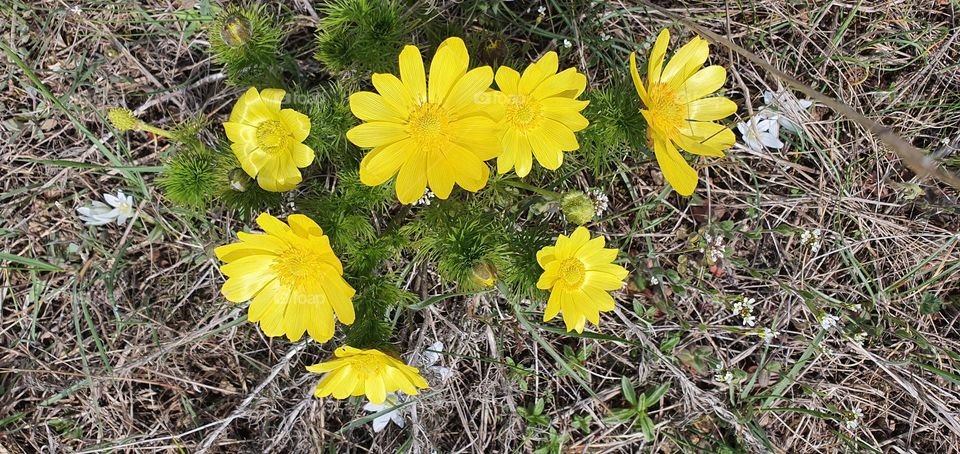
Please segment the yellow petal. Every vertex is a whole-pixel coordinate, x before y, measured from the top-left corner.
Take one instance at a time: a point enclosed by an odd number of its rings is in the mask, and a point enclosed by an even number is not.
[[[412,96],[400,79],[392,74],[376,73],[371,76],[372,83],[379,94],[383,97],[384,101],[392,106],[396,111],[408,113],[414,107]]]
[[[532,93],[534,89],[550,76],[556,74],[558,70],[558,56],[556,52],[548,52],[536,62],[528,66],[524,71],[521,77],[518,87],[518,93],[525,94]]]
[[[363,123],[348,130],[346,136],[352,143],[362,148],[372,148],[385,146],[409,137],[408,133],[405,126],[399,123],[381,122],[375,122]]]
[[[545,246],[537,252],[536,256],[538,263],[541,267],[545,267],[556,260],[555,250],[555,246]]]
[[[500,142],[503,152],[498,156],[497,161],[498,173],[503,174],[511,170],[514,166],[520,144],[520,132],[515,128],[510,127],[505,129]]]
[[[400,169],[397,179],[395,183],[395,188],[398,199],[402,204],[410,204],[420,199],[425,194],[427,182],[426,157],[426,152],[422,150],[417,150],[406,158],[407,159]]]
[[[253,299],[248,309],[248,320],[251,322],[257,322],[261,320],[273,304],[278,304],[278,295],[281,299],[279,301],[286,302],[286,298],[288,298],[289,294],[283,295],[281,292],[282,287],[278,280],[273,280],[264,287]]]
[[[673,145],[669,141],[661,140],[654,140],[655,154],[659,165],[667,181],[672,185],[676,192],[684,196],[689,196],[693,194],[698,182],[698,176],[696,171],[686,162]]]
[[[706,122],[687,122],[688,126],[680,131],[684,133],[676,138],[679,146],[688,152],[700,155],[722,157],[724,156],[724,151],[732,147],[736,140],[734,133],[728,128],[716,123]]]
[[[279,112],[280,118],[296,142],[302,142],[309,134],[311,125],[309,117],[292,109],[284,109]]]
[[[574,133],[568,128],[562,124],[549,118],[542,118],[539,128],[527,134],[531,141],[531,145],[533,145],[533,135],[538,134],[549,144],[550,148],[557,148],[564,151],[571,151],[579,149],[579,144]]]
[[[630,71],[632,80],[638,95],[645,106],[650,106],[650,100],[639,74],[636,59],[636,53],[632,52],[629,57],[630,63]]]
[[[713,65],[702,69],[689,78],[679,89],[677,97],[678,102],[683,103],[687,103],[704,97],[716,91],[722,87],[726,79],[726,70],[721,66]]]
[[[315,152],[308,146],[302,143],[297,143],[292,146],[291,151],[291,156],[294,163],[297,167],[301,168],[309,166],[315,160]]]
[[[257,175],[257,181],[260,187],[267,191],[274,192],[283,192],[288,191],[296,187],[302,180],[302,176],[290,156],[286,156],[280,155],[273,158]]]
[[[302,214],[292,214],[287,217],[287,221],[293,233],[303,238],[307,238],[310,236],[323,236],[323,230],[314,220],[307,216]]]
[[[275,278],[274,274],[266,272],[244,275],[237,275],[226,280],[221,289],[221,294],[229,301],[236,303],[244,302],[249,300],[253,297]],[[254,256],[246,258],[255,258],[260,256]]]
[[[496,136],[497,124],[485,116],[471,116],[450,123],[450,140],[473,153],[478,159],[485,161],[498,156],[503,149]]]
[[[580,131],[584,129],[589,125],[589,121],[579,112],[585,108],[589,103],[589,101],[580,101],[568,98],[552,97],[541,101],[542,114],[546,117],[556,121],[573,131]]]
[[[647,77],[650,83],[660,83],[663,64],[670,38],[670,34],[668,29],[664,29],[659,34],[651,51],[648,63]]]
[[[356,117],[364,121],[381,121],[395,123],[401,123],[407,121],[408,113],[397,110],[394,105],[386,101],[382,96],[375,93],[364,91],[351,94],[349,100],[351,111]]]
[[[678,50],[667,64],[660,78],[661,83],[667,83],[677,87],[684,82],[702,66],[708,57],[709,53],[709,46],[707,42],[698,36],[697,36]]]
[[[379,404],[383,403],[386,397],[385,385],[382,378],[378,375],[375,375],[366,379],[365,393],[370,402],[375,404]]]
[[[530,142],[531,149],[538,162],[545,168],[551,170],[556,170],[562,164],[563,154],[561,148],[553,135],[558,131],[552,130],[546,132],[541,129],[536,131],[531,131],[527,136]]]
[[[520,78],[521,77],[519,72],[507,66],[500,66],[497,71],[495,78],[498,87],[500,91],[506,94],[516,94],[518,90]]]
[[[282,239],[285,238],[289,238],[293,233],[291,228],[287,224],[268,213],[261,213],[256,219],[255,221],[262,230],[268,234]]]
[[[449,143],[448,147],[445,151],[447,154],[447,162],[452,170],[454,178],[457,184],[466,190],[476,192],[485,186],[489,175],[489,169],[485,163],[478,158],[471,152],[453,143]]]
[[[544,313],[543,321],[546,322],[551,320],[557,316],[561,308],[559,294],[563,290],[554,290],[550,295]]]
[[[477,102],[483,93],[489,88],[493,78],[493,70],[488,66],[484,66],[469,71],[453,85],[442,104],[451,112],[459,112]]]
[[[263,103],[269,111],[275,114],[281,111],[281,102],[285,95],[285,91],[281,89],[268,88],[263,90],[258,93]]]
[[[415,104],[420,104],[427,101],[426,79],[422,56],[419,50],[416,46],[406,45],[400,54],[399,59],[400,77]]]
[[[427,167],[428,182],[431,189],[439,199],[444,200],[448,198],[452,190],[455,181],[453,168],[448,162],[447,156],[441,150],[433,154],[435,155],[428,160]]]
[[[370,186],[376,186],[382,184],[397,174],[401,167],[411,155],[415,154],[416,151],[412,139],[405,139],[386,146],[377,148],[373,150],[364,157],[360,165],[360,179],[363,184]]]
[[[737,104],[728,98],[722,97],[712,97],[693,100],[686,105],[688,110],[687,120],[708,121],[719,120],[731,115],[737,111]]]
[[[458,80],[465,74],[469,64],[469,56],[464,42],[460,38],[452,37],[445,40],[439,47],[431,62],[428,89],[429,102],[436,104],[443,104],[446,97]]]
[[[537,99],[545,99],[551,97],[558,96],[573,99],[583,92],[586,85],[586,76],[580,73],[574,68],[569,68],[559,73],[549,76],[532,91],[531,96]]]
[[[239,142],[252,144],[256,144],[256,138],[257,128],[243,123],[225,122],[223,125],[228,139],[232,142]]]
[[[231,111],[230,118],[230,122],[243,123],[253,126],[255,126],[264,121],[275,118],[276,114],[270,110],[262,100],[256,88],[250,87],[238,100]]]

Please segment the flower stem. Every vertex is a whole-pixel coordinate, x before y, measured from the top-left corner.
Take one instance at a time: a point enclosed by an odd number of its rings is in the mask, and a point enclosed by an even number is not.
[[[561,194],[556,192],[534,186],[519,180],[513,179],[503,179],[503,183],[514,187],[531,191],[552,200],[558,200],[561,198]]]
[[[142,123],[140,127],[141,130],[153,133],[153,134],[165,137],[171,139],[176,139],[175,135],[171,132],[167,130],[150,125],[146,123]]]

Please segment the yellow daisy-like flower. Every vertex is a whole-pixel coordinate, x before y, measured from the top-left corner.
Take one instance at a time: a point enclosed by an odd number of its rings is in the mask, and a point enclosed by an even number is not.
[[[635,52],[630,55],[631,75],[638,94],[647,109],[640,110],[648,124],[648,133],[658,162],[667,180],[679,194],[686,196],[692,195],[698,183],[698,175],[678,151],[677,147],[697,155],[723,157],[723,151],[735,144],[735,135],[729,128],[714,122],[735,113],[738,106],[726,97],[706,97],[722,87],[726,79],[726,72],[723,67],[714,65],[701,69],[709,55],[709,44],[699,36],[680,48],[664,68],[664,60],[670,37],[669,31],[665,29],[659,35],[653,47],[648,64],[648,79],[646,87],[642,82],[638,72]]]
[[[253,299],[247,312],[250,322],[257,322],[268,337],[285,335],[292,341],[300,340],[305,331],[318,342],[325,342],[334,335],[334,314],[343,324],[353,324],[355,316],[352,298],[356,291],[343,279],[342,264],[332,250],[329,239],[315,222],[306,216],[297,214],[288,216],[289,225],[268,214],[260,214],[255,221],[267,233],[263,234],[237,233],[240,242],[217,247],[214,252],[224,264],[220,269],[228,278],[221,290],[227,300],[238,303]]]
[[[351,112],[365,122],[347,131],[347,138],[358,147],[373,148],[360,163],[360,180],[368,186],[381,185],[396,175],[396,193],[401,203],[410,204],[420,199],[428,186],[440,200],[448,198],[455,184],[474,193],[486,185],[490,170],[485,162],[500,153],[495,131],[496,126],[489,114],[492,107],[485,94],[493,80],[493,71],[488,65],[468,71],[469,57],[463,41],[459,38],[448,38],[439,47],[430,65],[428,84],[420,51],[415,46],[407,45],[399,55],[400,77],[390,74],[373,74],[372,82],[377,92],[358,92],[350,96]]]
[[[541,59],[524,70],[522,75],[515,70],[505,66],[498,68],[495,79],[499,88],[500,119],[498,125],[503,152],[497,159],[498,172],[502,174],[514,168],[519,177],[528,175],[532,167],[532,157],[536,156],[538,163],[549,170],[556,170],[563,162],[563,152],[580,149],[575,133],[586,128],[590,122],[580,113],[590,102],[576,99],[586,89],[586,76],[578,72],[576,68],[570,68],[558,73],[558,57],[556,52],[548,52]]]
[[[537,287],[551,292],[544,315],[544,321],[549,321],[561,312],[567,331],[575,331],[582,333],[587,320],[595,325],[599,325],[599,312],[614,310],[614,300],[608,292],[621,288],[628,273],[626,269],[613,263],[618,254],[618,249],[604,248],[606,240],[602,236],[591,239],[586,227],[578,227],[569,238],[560,234],[555,246],[543,247],[537,254],[537,261],[544,270],[537,283]]]
[[[252,87],[242,95],[233,108],[228,122],[223,124],[227,136],[231,142],[231,148],[239,161],[244,171],[252,178],[256,178],[259,186],[268,191],[279,192],[291,190],[303,179],[298,168],[306,167],[313,162],[315,155],[313,150],[302,142],[309,134],[311,127],[309,117],[292,109],[281,109],[281,102],[286,93],[282,89],[265,89],[260,92]]]
[[[370,402],[380,405],[385,399],[387,394],[398,390],[410,395],[418,395],[418,388],[425,389],[429,387],[426,381],[419,373],[418,369],[405,364],[400,360],[377,349],[359,349],[344,345],[335,350],[335,359],[306,367],[309,372],[325,374],[316,387],[314,393],[316,397],[332,396],[337,399],[344,399],[350,396],[365,395]]]

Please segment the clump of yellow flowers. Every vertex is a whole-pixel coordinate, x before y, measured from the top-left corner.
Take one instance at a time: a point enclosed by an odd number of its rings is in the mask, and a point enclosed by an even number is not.
[[[359,91],[349,95],[349,109],[360,122],[345,132],[347,140],[366,151],[356,170],[361,184],[374,188],[393,180],[395,194],[400,203],[429,205],[431,199],[449,200],[456,186],[475,194],[487,185],[494,158],[499,175],[514,171],[519,179],[530,175],[534,162],[553,172],[563,165],[566,154],[581,148],[576,134],[591,125],[583,113],[590,102],[579,99],[587,87],[587,77],[576,68],[561,69],[557,52],[547,52],[521,72],[503,65],[495,73],[490,66],[472,67],[465,41],[454,37],[440,43],[427,67],[418,47],[408,45],[398,54],[399,74],[375,73],[370,80],[374,91]],[[231,302],[250,302],[247,316],[269,336],[283,336],[297,342],[305,333],[320,343],[334,338],[337,319],[345,326],[364,321],[355,305],[357,293],[322,227],[309,217],[294,213],[284,221],[265,213],[255,219],[264,234],[237,232],[239,242],[216,248],[226,280],[220,292]],[[666,179],[678,193],[687,197],[695,191],[699,177],[677,149],[698,155],[719,157],[736,141],[732,131],[718,121],[736,112],[736,103],[722,96],[709,96],[722,87],[727,74],[721,66],[702,67],[710,54],[707,42],[697,36],[665,63],[670,34],[662,30],[650,54],[645,82],[641,79],[635,53],[629,55],[631,78],[644,108],[635,113],[647,120],[647,138]],[[549,293],[543,316],[544,323],[561,315],[567,331],[583,332],[588,322],[599,327],[601,313],[615,309],[613,293],[623,287],[629,271],[618,263],[619,249],[606,247],[606,240],[581,225],[535,252],[541,272],[534,286]],[[314,162],[314,151],[302,142],[310,135],[311,119],[303,113],[281,106],[284,90],[250,88],[240,97],[223,126],[241,169],[267,191],[290,191],[304,180],[300,170]],[[394,391],[414,395],[430,386],[416,368],[405,364],[384,342],[378,345],[345,345],[335,349],[334,358],[306,368],[322,376],[314,392],[317,397],[345,398],[362,395],[379,405]],[[475,287],[486,290],[500,284],[499,269],[484,258],[466,264]],[[564,211],[577,225],[591,222],[595,208],[587,195],[577,192],[577,210],[570,209],[572,197],[564,198]],[[120,111],[110,114],[117,123],[140,125],[135,118]],[[466,239],[464,249],[464,256],[477,256]]]

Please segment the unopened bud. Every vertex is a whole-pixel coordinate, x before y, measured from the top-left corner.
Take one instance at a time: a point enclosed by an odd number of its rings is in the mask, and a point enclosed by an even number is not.
[[[114,108],[109,110],[107,115],[110,121],[117,130],[124,131],[135,130],[139,129],[142,123],[138,118],[136,118],[130,110],[121,108]]]
[[[235,168],[228,174],[231,189],[239,192],[243,192],[247,190],[253,182],[253,179],[241,168]]]
[[[474,266],[471,271],[471,278],[476,285],[487,288],[493,287],[496,280],[496,269],[490,264],[482,261]]]
[[[252,34],[252,29],[250,20],[243,16],[235,14],[227,17],[223,24],[221,35],[222,40],[229,46],[234,48],[242,46],[248,42]]]
[[[561,203],[561,209],[565,217],[571,222],[577,225],[583,225],[591,221],[595,214],[595,208],[593,200],[588,196],[582,192],[578,191],[572,191],[562,196]]]

